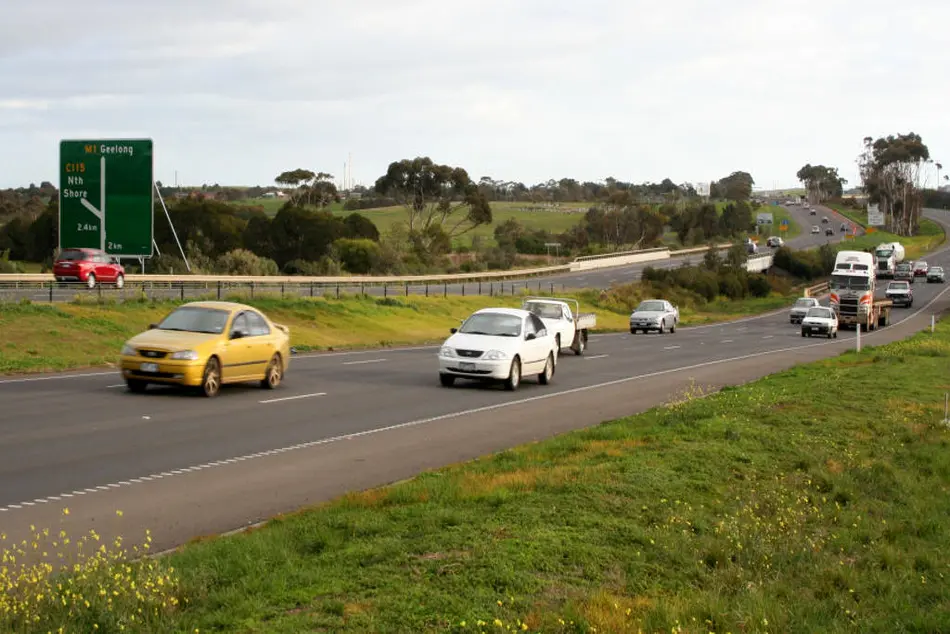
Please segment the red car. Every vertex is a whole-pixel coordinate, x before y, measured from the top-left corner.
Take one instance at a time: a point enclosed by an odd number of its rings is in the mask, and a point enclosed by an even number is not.
[[[921,260],[917,262],[914,268],[914,276],[926,276],[929,269],[928,265],[926,261]]]
[[[78,282],[83,283],[89,288],[94,288],[97,282],[114,283],[117,288],[123,288],[125,272],[118,259],[110,256],[98,249],[65,249],[54,262],[53,271],[56,280],[60,282]]]

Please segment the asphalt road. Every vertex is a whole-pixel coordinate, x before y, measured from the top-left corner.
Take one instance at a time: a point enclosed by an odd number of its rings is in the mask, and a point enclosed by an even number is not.
[[[632,413],[666,402],[693,380],[709,387],[737,384],[804,361],[834,355],[855,345],[855,332],[841,332],[836,340],[803,339],[784,311],[719,325],[682,328],[672,335],[605,334],[592,337],[586,356],[562,355],[552,385],[545,387],[527,379],[518,393],[467,384],[448,389],[438,386],[435,346],[295,356],[284,384],[274,393],[255,386],[226,387],[218,398],[209,400],[158,387],[141,396],[127,392],[116,372],[102,371],[0,379],[0,527],[15,540],[32,524],[75,534],[93,527],[105,537],[118,532],[130,540],[150,528],[157,548],[172,547],[198,535],[219,533],[351,491],[395,481],[425,470]],[[868,345],[898,339],[929,323],[931,314],[950,307],[947,285],[918,283],[914,309],[893,309],[891,326],[861,336]],[[928,256],[930,262],[950,266],[950,249]],[[950,216],[943,214],[940,220],[950,227]]]
[[[510,295],[523,289],[554,292],[560,290],[576,288],[607,288],[617,283],[626,283],[639,280],[645,267],[650,266],[657,268],[675,268],[685,263],[697,263],[702,261],[702,253],[658,261],[507,281],[441,285],[433,284],[428,286],[417,284],[408,286],[392,285],[385,289],[380,286],[367,286],[362,289],[368,295],[376,296],[427,295],[499,295]],[[91,290],[78,285],[59,285],[52,288],[14,288],[0,283],[0,301],[18,301],[25,298],[35,302],[60,302],[71,301],[78,296],[114,298],[119,300],[141,296],[137,288],[116,289],[108,285]],[[811,217],[799,206],[789,206],[788,211],[802,229],[802,235],[786,241],[790,247],[798,249],[811,247],[843,239],[837,228],[844,219],[829,209],[822,209],[817,217]],[[255,287],[255,293],[284,293],[288,296],[331,293],[358,293],[362,288],[358,285],[335,285],[324,287],[304,285],[286,285],[283,289],[278,284],[265,287]],[[185,288],[155,288],[147,290],[148,296],[163,299],[187,299],[217,293],[216,285],[201,286],[193,285]],[[808,232],[812,224],[819,224],[822,215],[829,215],[836,236],[812,235]],[[235,287],[234,292],[250,294],[250,286]]]

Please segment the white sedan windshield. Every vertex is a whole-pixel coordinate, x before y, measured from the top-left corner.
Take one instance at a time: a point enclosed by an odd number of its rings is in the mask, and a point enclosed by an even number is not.
[[[517,337],[521,335],[522,319],[517,316],[493,312],[473,314],[459,329],[460,333],[480,335]]]
[[[832,313],[831,309],[823,307],[816,307],[810,309],[807,314],[808,317],[823,318],[832,318]]]
[[[644,301],[637,307],[636,311],[639,312],[643,311],[646,312],[660,312],[665,310],[663,302],[658,301]]]

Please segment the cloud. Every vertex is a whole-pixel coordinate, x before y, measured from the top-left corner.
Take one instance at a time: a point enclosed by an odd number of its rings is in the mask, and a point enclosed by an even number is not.
[[[157,178],[169,181],[176,170],[187,183],[267,183],[281,170],[299,166],[339,173],[346,156],[352,151],[356,179],[369,184],[394,160],[422,154],[467,168],[471,173],[534,183],[552,178],[655,180],[709,180],[739,169],[750,170],[759,185],[793,185],[795,171],[806,162],[836,165],[853,182],[862,137],[917,130],[937,158],[950,137],[944,113],[948,95],[941,77],[950,60],[939,25],[950,22],[950,2],[910,0],[896,5],[875,0],[773,2],[680,0],[665,4],[638,0],[518,1],[353,0],[344,3],[297,0],[169,0],[159,3],[86,0],[81,7],[63,0],[34,0],[9,6],[0,25],[0,76],[5,78],[0,107],[4,144],[22,157],[3,171],[0,187],[55,178],[59,138],[145,136],[155,139]]]

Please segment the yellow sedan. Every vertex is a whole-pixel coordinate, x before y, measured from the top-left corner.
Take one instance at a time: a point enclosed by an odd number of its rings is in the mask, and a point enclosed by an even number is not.
[[[288,367],[291,350],[289,343],[289,330],[285,325],[274,323],[254,307],[237,303],[214,301],[200,301],[182,305],[166,316],[160,323],[151,325],[148,330],[128,340],[121,350],[119,366],[128,387],[132,392],[144,392],[150,383],[198,387],[204,395],[210,397],[217,395],[222,384],[259,381],[264,388],[273,389],[279,385]]]

